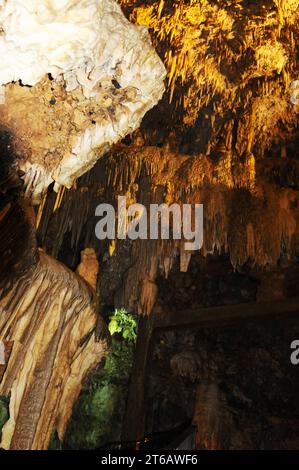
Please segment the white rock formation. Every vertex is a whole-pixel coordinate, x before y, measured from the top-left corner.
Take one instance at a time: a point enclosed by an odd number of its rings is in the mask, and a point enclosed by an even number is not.
[[[5,84],[5,98],[0,99],[1,126],[11,132],[22,170],[32,168],[30,178],[34,198],[37,199],[53,179],[59,185],[71,186],[76,178],[92,167],[98,158],[114,143],[138,127],[145,113],[157,103],[164,91],[165,68],[151,44],[147,29],[131,24],[124,16],[119,6],[114,0],[0,0],[0,86]],[[57,127],[57,121],[64,121]]]

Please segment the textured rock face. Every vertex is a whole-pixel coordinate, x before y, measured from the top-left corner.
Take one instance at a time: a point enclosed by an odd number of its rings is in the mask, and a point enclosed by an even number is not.
[[[221,145],[232,147],[240,158],[249,148],[257,158],[265,156],[278,139],[290,141],[295,136],[298,119],[299,107],[291,84],[299,78],[298,56],[297,51],[299,24],[299,0],[154,0],[150,2],[139,0],[119,0],[131,21],[150,28],[154,45],[162,57],[168,73],[168,90],[159,106],[146,120],[151,129],[159,134],[157,142],[174,133],[178,139],[180,133],[184,152],[218,153]],[[161,112],[164,117],[157,126]],[[151,146],[154,141],[151,134]]]
[[[2,263],[0,269],[0,340],[5,347],[4,364],[0,365],[0,394],[9,404],[9,418],[2,430],[2,439],[0,447],[7,449],[47,449],[52,431],[56,428],[61,439],[62,438],[75,401],[81,389],[81,384],[88,373],[100,364],[108,349],[105,323],[97,313],[97,302],[94,288],[98,269],[97,263],[91,250],[84,250],[80,267],[80,275],[74,273],[42,251],[38,251],[35,235],[35,216],[30,202],[22,197],[20,176],[13,164],[13,156],[9,152],[9,142],[5,136],[1,136],[0,144],[0,250]],[[0,424],[1,429],[6,420]]]
[[[0,52],[3,59],[0,66],[1,104],[1,116],[0,125],[13,135],[13,142],[20,166],[27,173],[26,185],[36,201],[53,180],[59,185],[71,187],[76,178],[92,167],[96,161],[114,143],[138,127],[145,113],[156,104],[163,94],[165,70],[163,65],[152,46],[146,28],[132,25],[124,16],[119,6],[113,0],[61,1],[22,1],[8,0],[0,2],[0,23],[2,31],[0,38]]]
[[[271,316],[263,321],[253,320],[228,326],[192,328],[160,331],[153,342],[153,354],[147,388],[149,409],[147,416],[148,434],[174,428],[180,422],[192,419],[197,428],[197,449],[232,449],[298,449],[298,394],[299,384],[297,368],[291,367],[285,357],[289,356],[289,345],[293,338],[298,336],[299,326],[297,316],[290,317],[284,315],[280,318]]]
[[[39,262],[21,278],[16,281],[13,287],[0,303],[1,310],[0,325],[1,338],[13,344],[6,370],[0,385],[0,395],[10,395],[10,418],[3,428],[1,447],[13,449],[46,449],[55,425],[60,438],[62,438],[75,401],[81,389],[81,384],[88,371],[97,366],[108,350],[105,341],[95,342],[93,333],[96,320],[96,315],[92,291],[84,281],[55,260],[41,252]]]
[[[298,188],[299,164],[296,158],[267,158],[263,166],[255,164],[251,153],[239,161],[233,152],[224,149],[218,159],[200,155],[193,156],[171,152],[170,148],[141,147],[133,148],[123,145],[116,145],[110,154],[106,155],[91,172],[80,180],[76,189],[65,192],[59,208],[57,203],[58,195],[49,193],[40,217],[39,234],[41,244],[46,246],[51,254],[62,258],[68,250],[67,262],[75,269],[77,261],[73,254],[83,245],[95,247],[101,266],[98,286],[101,301],[107,305],[126,306],[127,310],[149,314],[156,299],[158,278],[170,275],[179,257],[179,271],[185,272],[189,270],[190,254],[184,250],[184,240],[137,240],[129,244],[130,240],[116,240],[115,249],[111,256],[108,243],[99,245],[95,235],[95,210],[98,204],[110,202],[117,208],[116,196],[124,193],[128,201],[142,203],[149,209],[149,204],[176,203],[189,204],[204,203],[204,238],[201,253],[204,257],[213,253],[228,253],[233,269],[239,269],[248,262],[250,266],[273,269],[281,260],[292,262],[299,248],[299,225]],[[69,230],[72,235],[69,249],[64,243],[64,239]],[[187,302],[197,295],[197,291],[186,290]],[[173,282],[178,277],[175,271]],[[200,269],[196,275],[202,276]]]

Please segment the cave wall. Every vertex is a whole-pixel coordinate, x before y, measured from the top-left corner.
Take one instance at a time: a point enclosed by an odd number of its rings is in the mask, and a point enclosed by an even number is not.
[[[204,240],[201,254],[205,257],[210,253],[227,254],[233,269],[273,270],[280,265],[296,263],[298,251],[298,191],[292,182],[296,180],[297,162],[295,154],[284,160],[268,159],[264,165],[255,165],[250,161],[244,160],[234,164],[227,155],[216,160],[203,155],[189,156],[173,152],[167,146],[162,148],[127,145],[122,144],[101,160],[95,168],[78,182],[78,190],[70,190],[61,198],[50,192],[38,215],[39,222],[38,231],[39,243],[51,253],[74,268],[78,262],[78,252],[88,245],[95,249],[100,261],[99,288],[102,305],[125,305],[128,309],[142,313],[149,313],[156,299],[154,289],[158,276],[166,278],[177,259],[181,259],[181,270],[187,270],[191,257],[186,257],[180,241],[138,240],[133,243],[129,240],[116,240],[111,251],[111,242],[97,240],[94,231],[97,220],[95,213],[96,206],[103,202],[116,206],[118,195],[126,195],[128,204],[138,201],[148,207],[150,203],[202,203],[204,208]],[[292,179],[289,167],[294,171]],[[273,176],[279,174],[279,181]]]
[[[279,319],[271,318],[265,321],[249,321],[225,327],[178,329],[157,332],[154,338],[152,361],[149,367],[147,381],[147,421],[146,432],[150,435],[172,430],[184,422],[193,422],[197,429],[197,449],[235,450],[240,449],[298,449],[298,434],[299,414],[297,397],[299,388],[297,368],[290,361],[290,344],[299,334],[297,317]]]
[[[1,424],[1,447],[5,449],[47,449],[54,427],[62,440],[76,398],[79,394],[84,380],[89,373],[99,365],[108,352],[104,323],[98,322],[100,318],[97,314],[95,290],[80,276],[67,269],[64,265],[38,249],[35,231],[35,217],[33,208],[22,192],[23,183],[17,168],[7,135],[4,135],[1,154],[2,160],[0,186],[0,222],[1,252],[0,297],[0,333],[5,349],[5,364],[1,365],[0,376],[1,407],[5,406],[5,418]],[[98,341],[95,340],[96,323],[100,326]]]
[[[83,376],[77,373],[70,400],[72,405],[79,392],[84,374],[106,354],[106,348],[93,337],[97,315],[120,305],[141,316],[194,308],[283,299],[296,295],[298,276],[298,104],[292,97],[294,84],[298,76],[298,0],[265,0],[257,2],[237,1],[161,1],[121,0],[122,9],[136,28],[126,21],[114,3],[106,2],[120,16],[125,32],[134,31],[139,39],[137,72],[133,60],[104,77],[98,97],[84,95],[84,88],[68,90],[50,75],[30,88],[19,83],[7,83],[2,94],[1,155],[11,148],[19,167],[23,168],[26,194],[39,204],[41,193],[49,187],[34,215],[28,215],[20,201],[16,202],[22,183],[11,161],[0,166],[0,234],[5,269],[0,274],[0,288],[4,283],[2,326],[8,342],[14,338],[6,324],[20,333],[19,349],[28,330],[22,303],[28,301],[32,308],[32,327],[44,325],[45,317],[54,330],[60,325],[59,335],[47,335],[49,349],[39,343],[43,363],[36,359],[31,373],[40,375],[40,389],[37,393],[29,379],[27,389],[22,388],[22,377],[11,366],[19,351],[12,349],[9,368],[4,374],[3,393],[8,393],[13,380],[10,420],[3,433],[6,447],[45,447],[51,437],[38,432],[44,420],[49,421],[49,431],[56,420],[69,379],[61,373],[59,377],[45,363],[48,353],[57,364],[61,358],[68,370],[79,346],[84,367]],[[157,340],[149,383],[150,396],[154,404],[149,410],[147,432],[157,432],[180,423],[173,419],[176,409],[178,419],[206,420],[206,430],[198,430],[198,445],[207,448],[263,448],[296,446],[297,411],[294,394],[298,387],[293,368],[289,369],[286,348],[298,324],[269,322],[265,325],[254,323],[217,331],[209,329],[161,333]],[[204,203],[204,244],[200,253],[186,254],[178,241],[98,241],[95,236],[95,207],[102,202],[115,204],[118,195],[126,195],[129,203]],[[64,266],[80,272],[80,253],[93,248],[99,264],[99,276],[91,280],[97,291],[97,302],[94,290]],[[51,316],[52,303],[40,297],[44,281],[62,296],[55,317]],[[122,86],[123,72],[138,74],[140,70],[145,74],[146,90]],[[60,383],[60,396],[53,392],[52,413],[42,414],[47,398],[44,392],[50,376]],[[27,403],[36,395],[40,398],[32,412],[36,419],[28,425]],[[58,431],[62,439],[71,411],[70,405],[58,424]],[[164,66],[167,71],[167,91],[157,106],[145,115],[163,94]],[[74,297],[81,299],[67,319],[65,312]],[[31,370],[31,360],[26,354],[19,358],[27,371]],[[159,58],[141,26],[148,27]],[[108,56],[114,54],[113,43],[107,40]],[[37,251],[33,223],[37,230],[38,244],[44,252]],[[69,321],[76,327],[79,336],[74,339]],[[18,284],[22,298],[13,297]],[[70,153],[77,140],[75,161]],[[32,302],[31,281],[36,298]],[[65,355],[69,341],[73,348]],[[22,401],[16,399],[21,389]],[[123,142],[108,148],[124,137]],[[38,311],[46,313],[42,320]],[[53,179],[59,184],[49,186]]]

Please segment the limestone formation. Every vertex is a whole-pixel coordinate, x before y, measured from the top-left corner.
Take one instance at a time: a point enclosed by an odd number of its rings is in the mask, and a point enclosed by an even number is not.
[[[58,262],[40,251],[40,261],[22,277],[16,280],[11,290],[1,299],[0,334],[5,343],[14,342],[6,369],[0,384],[0,395],[10,396],[10,417],[3,429],[1,447],[8,449],[47,449],[54,427],[57,431],[62,440],[75,401],[79,394],[83,380],[88,372],[95,368],[104,357],[107,351],[107,345],[105,341],[96,342],[94,335],[96,316],[94,301],[94,294],[85,281]]]
[[[1,127],[11,134],[20,167],[26,174],[25,181],[28,194],[32,194],[34,202],[38,202],[41,195],[53,180],[59,185],[72,186],[75,180],[94,165],[110,146],[137,128],[146,112],[158,102],[164,90],[165,69],[151,44],[146,28],[132,25],[123,15],[119,6],[112,0],[65,1],[9,0],[0,2],[0,52],[2,58],[0,68],[1,102]]]

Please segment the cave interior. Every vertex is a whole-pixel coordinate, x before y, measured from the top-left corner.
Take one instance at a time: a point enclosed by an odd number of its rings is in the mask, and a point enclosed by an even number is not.
[[[149,449],[261,450],[270,449],[299,450],[299,364],[291,360],[294,341],[299,340],[299,0],[118,0],[88,0],[91,15],[97,3],[103,27],[99,34],[84,10],[84,21],[104,51],[96,64],[97,90],[89,77],[67,73],[55,76],[54,66],[33,82],[25,74],[6,78],[3,69],[15,66],[11,57],[18,52],[18,36],[15,32],[16,52],[12,52],[0,33],[0,50],[9,57],[0,72],[0,343],[4,348],[4,361],[0,363],[0,446],[5,449]],[[117,238],[100,240],[96,232],[98,205],[109,204],[117,211],[119,196],[125,196],[127,205],[203,205],[203,238],[200,250],[186,251],[184,239]],[[41,26],[51,20],[49,10],[41,10]],[[76,27],[80,12],[74,11],[67,20]],[[112,76],[105,65],[116,56]],[[0,23],[5,31],[7,19],[0,8]],[[13,12],[17,2],[8,0]]]

